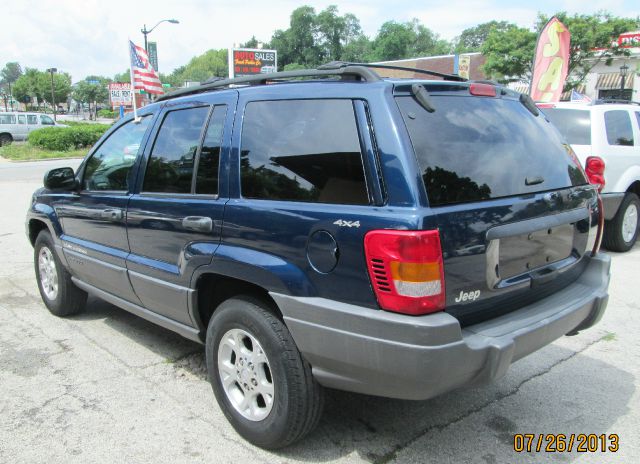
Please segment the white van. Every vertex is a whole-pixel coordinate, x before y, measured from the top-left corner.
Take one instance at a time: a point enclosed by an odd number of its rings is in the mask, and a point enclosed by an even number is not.
[[[33,113],[9,112],[0,112],[0,146],[11,143],[13,141],[21,141],[25,140],[30,132],[43,127],[54,126],[66,127],[65,125],[56,123],[51,116],[45,114]]]

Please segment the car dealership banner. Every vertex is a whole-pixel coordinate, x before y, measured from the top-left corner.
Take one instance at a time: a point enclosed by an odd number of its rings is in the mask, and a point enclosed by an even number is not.
[[[116,108],[120,106],[132,106],[132,100],[131,95],[132,95],[130,83],[123,83],[118,82],[114,83],[109,83],[109,96],[112,108]]]
[[[277,50],[247,49],[231,49],[229,53],[229,78],[255,75],[259,74],[277,72]]]
[[[568,28],[554,16],[545,26],[539,36],[534,57],[534,61],[530,91],[531,98],[537,102],[556,102],[560,99],[567,75],[570,49],[570,34]]]

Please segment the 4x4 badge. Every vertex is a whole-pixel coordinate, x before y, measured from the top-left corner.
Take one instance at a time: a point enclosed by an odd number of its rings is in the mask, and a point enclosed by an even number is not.
[[[332,223],[335,225],[337,225],[341,227],[354,227],[359,228],[360,226],[360,222],[358,221],[348,221],[340,219]]]

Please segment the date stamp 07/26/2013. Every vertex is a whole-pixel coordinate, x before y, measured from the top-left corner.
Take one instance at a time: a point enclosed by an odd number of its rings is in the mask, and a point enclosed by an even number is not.
[[[567,453],[575,452],[582,453],[610,452],[615,454],[619,449],[620,443],[618,434],[577,434],[573,433],[569,434],[531,434],[514,434],[513,447],[514,451],[520,453],[524,452]]]

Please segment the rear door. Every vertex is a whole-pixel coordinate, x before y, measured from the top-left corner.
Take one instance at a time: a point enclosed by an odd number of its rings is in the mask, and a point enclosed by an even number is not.
[[[34,130],[40,128],[37,115],[33,114],[28,114],[26,115],[27,121],[27,132],[29,133]]]
[[[447,310],[468,324],[516,308],[554,292],[579,275],[585,264],[595,236],[595,218],[591,216],[597,197],[558,132],[541,116],[534,116],[515,96],[471,96],[466,86],[442,87],[431,92],[435,112],[426,111],[405,87],[397,89],[397,101],[412,141],[432,214],[439,229],[444,257]]]
[[[237,92],[226,92],[190,103],[168,106],[162,113],[145,154],[146,164],[139,177],[137,191],[130,200],[127,213],[128,238],[131,251],[127,265],[132,286],[145,307],[178,322],[192,324],[187,310],[191,278],[196,267],[209,263],[219,242],[225,204],[228,198],[226,177],[220,175],[219,166],[226,163]]]

